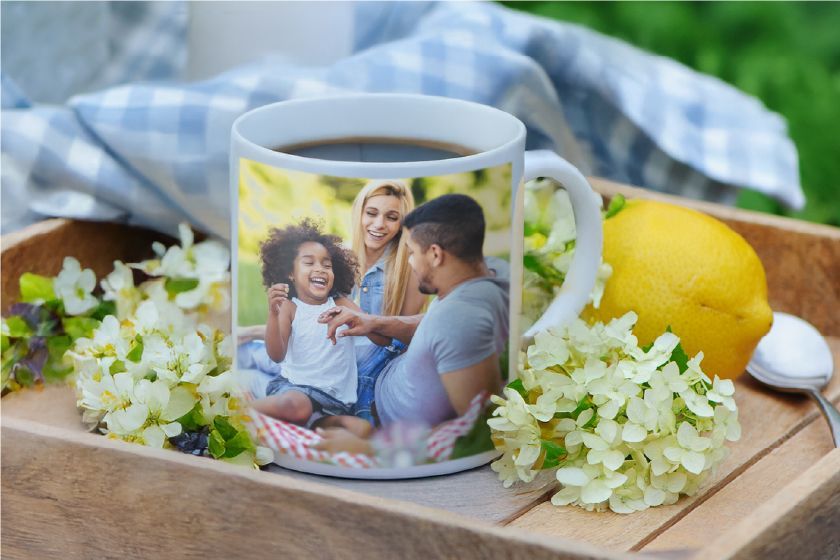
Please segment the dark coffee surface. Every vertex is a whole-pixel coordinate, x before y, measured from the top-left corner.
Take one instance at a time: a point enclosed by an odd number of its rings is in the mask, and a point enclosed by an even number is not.
[[[329,140],[272,148],[276,151],[303,157],[334,161],[379,163],[431,161],[455,158],[476,154],[475,150],[456,145],[409,138],[381,138],[355,137]]]

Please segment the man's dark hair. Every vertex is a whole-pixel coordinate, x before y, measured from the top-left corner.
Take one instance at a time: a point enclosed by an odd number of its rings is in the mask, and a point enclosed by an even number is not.
[[[482,209],[478,203],[470,197],[462,194],[447,194],[434,199],[419,206],[405,216],[403,226],[410,230],[412,238],[424,251],[434,243],[464,261],[471,262],[481,261],[483,257],[483,247],[485,232],[485,221]]]
[[[334,277],[333,288],[329,294],[334,297],[349,294],[354,286],[358,269],[358,262],[353,252],[341,246],[340,236],[322,233],[318,223],[312,219],[306,218],[299,223],[282,228],[272,228],[269,232],[268,238],[260,244],[260,255],[263,283],[266,288],[278,283],[285,283],[289,285],[289,296],[296,297],[297,293],[293,282],[289,282],[289,276],[293,274],[294,260],[297,256],[300,245],[307,242],[317,242],[326,248],[331,258]]]

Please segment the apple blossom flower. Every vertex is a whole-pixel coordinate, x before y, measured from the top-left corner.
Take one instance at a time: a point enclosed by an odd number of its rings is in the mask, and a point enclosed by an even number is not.
[[[82,315],[94,309],[100,303],[92,293],[96,286],[96,277],[91,269],[82,269],[78,260],[72,257],[65,257],[62,269],[53,281],[53,289],[57,297],[63,301],[65,312],[69,315]]]

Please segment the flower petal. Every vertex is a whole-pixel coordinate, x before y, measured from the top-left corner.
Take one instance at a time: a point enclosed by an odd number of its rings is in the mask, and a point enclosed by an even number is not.
[[[612,491],[602,480],[594,480],[581,489],[581,500],[583,503],[594,504],[600,503],[608,499],[612,495]]]
[[[162,448],[166,440],[166,436],[163,430],[158,425],[153,425],[144,429],[143,434],[143,438],[147,446],[157,448]]]
[[[556,477],[559,482],[567,486],[576,486],[580,487],[584,486],[590,482],[590,479],[582,469],[577,467],[564,467],[556,471]]]
[[[176,420],[191,410],[192,410],[198,400],[190,390],[182,386],[173,388],[169,395],[169,403],[161,415],[161,419],[171,421]]]
[[[633,443],[642,442],[647,436],[647,430],[643,427],[637,424],[630,422],[623,425],[622,437],[623,441]]]

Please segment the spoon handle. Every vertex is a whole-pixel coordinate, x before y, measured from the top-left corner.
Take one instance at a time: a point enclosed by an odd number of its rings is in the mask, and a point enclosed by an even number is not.
[[[812,390],[808,392],[817,402],[820,409],[827,420],[834,440],[835,447],[840,448],[840,413],[829,400],[824,397],[818,390]]]

